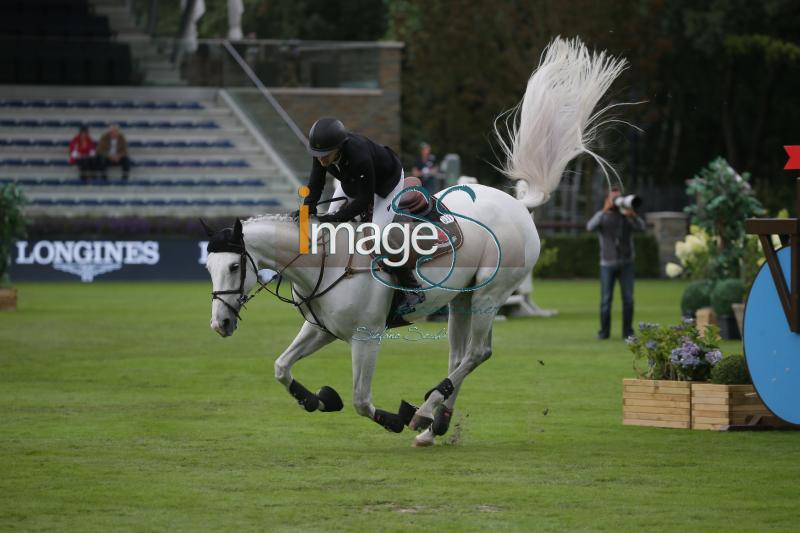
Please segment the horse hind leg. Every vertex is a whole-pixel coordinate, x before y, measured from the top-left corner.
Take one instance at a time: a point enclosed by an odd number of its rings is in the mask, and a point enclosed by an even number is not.
[[[472,292],[462,292],[450,302],[449,307],[448,327],[449,359],[448,374],[452,373],[460,364],[466,352],[470,329]],[[411,446],[421,447],[434,445],[434,437],[444,435],[447,431],[454,408],[455,400],[461,387],[457,387],[443,403],[439,406],[434,415],[432,425],[416,436]]]
[[[470,317],[467,346],[462,358],[458,364],[438,386],[431,391],[423,405],[417,412],[409,425],[413,429],[427,429],[433,422],[435,409],[448,400],[458,391],[467,375],[491,356],[491,332],[493,321],[498,309],[507,296],[506,290],[498,295],[498,291],[488,290],[490,285],[473,293],[472,301],[473,311]]]

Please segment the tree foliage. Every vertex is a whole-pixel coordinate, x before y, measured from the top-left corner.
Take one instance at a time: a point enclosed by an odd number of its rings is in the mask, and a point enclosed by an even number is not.
[[[634,101],[642,104],[622,109],[620,117],[638,126],[641,130],[620,126],[601,139],[601,149],[619,168],[627,183],[681,184],[715,154],[722,153],[733,166],[751,172],[764,190],[786,185],[780,173],[785,159],[782,145],[797,141],[800,108],[791,104],[800,90],[800,4],[794,0],[619,0],[566,0],[558,3],[541,0],[450,0],[442,3],[423,0],[395,0],[390,2],[390,36],[406,43],[403,85],[404,150],[409,157],[419,140],[428,140],[439,153],[460,152],[465,173],[485,178],[498,175],[491,166],[497,163],[490,143],[492,119],[521,98],[527,80],[547,42],[555,36],[579,36],[589,45],[626,57],[632,66],[612,88],[611,101]]]
[[[14,240],[25,237],[26,220],[21,210],[27,201],[19,187],[13,184],[0,185],[0,287],[11,284],[8,273],[12,252],[12,248]]]

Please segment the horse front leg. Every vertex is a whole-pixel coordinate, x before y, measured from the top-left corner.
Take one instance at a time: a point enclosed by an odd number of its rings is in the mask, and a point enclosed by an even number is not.
[[[292,377],[291,368],[299,360],[317,351],[337,338],[305,321],[299,332],[288,348],[276,359],[274,366],[276,379],[285,386],[290,393],[306,411],[311,412],[318,409],[329,412],[341,410],[343,406],[341,398],[335,390],[327,386],[322,387],[316,394],[312,393]]]
[[[354,340],[351,345],[351,349],[353,373],[353,404],[357,413],[372,420],[388,430],[397,433],[401,433],[406,423],[399,414],[390,412],[375,408],[372,402],[371,387],[380,344],[378,339]]]

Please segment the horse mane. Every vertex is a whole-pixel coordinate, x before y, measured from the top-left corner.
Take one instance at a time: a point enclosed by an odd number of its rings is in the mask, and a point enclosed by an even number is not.
[[[294,222],[295,219],[289,214],[277,213],[257,215],[243,221],[243,226],[252,223],[266,221],[289,222]]]

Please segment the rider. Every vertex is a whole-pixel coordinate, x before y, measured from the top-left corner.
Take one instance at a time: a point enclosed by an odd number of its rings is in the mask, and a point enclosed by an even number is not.
[[[313,157],[312,168],[308,184],[311,193],[304,199],[304,204],[308,205],[310,214],[316,214],[316,207],[324,188],[326,171],[339,180],[332,198],[346,197],[347,204],[342,207],[343,200],[331,203],[328,213],[318,217],[319,222],[346,222],[372,208],[372,222],[382,228],[393,220],[395,214],[391,207],[392,200],[404,189],[404,173],[398,156],[388,147],[377,144],[365,136],[347,130],[341,121],[335,118],[323,117],[316,121],[310,129],[308,151]],[[405,300],[400,307],[408,310],[423,302],[425,297],[413,272],[413,265],[401,265],[388,268],[396,277],[405,294]]]

